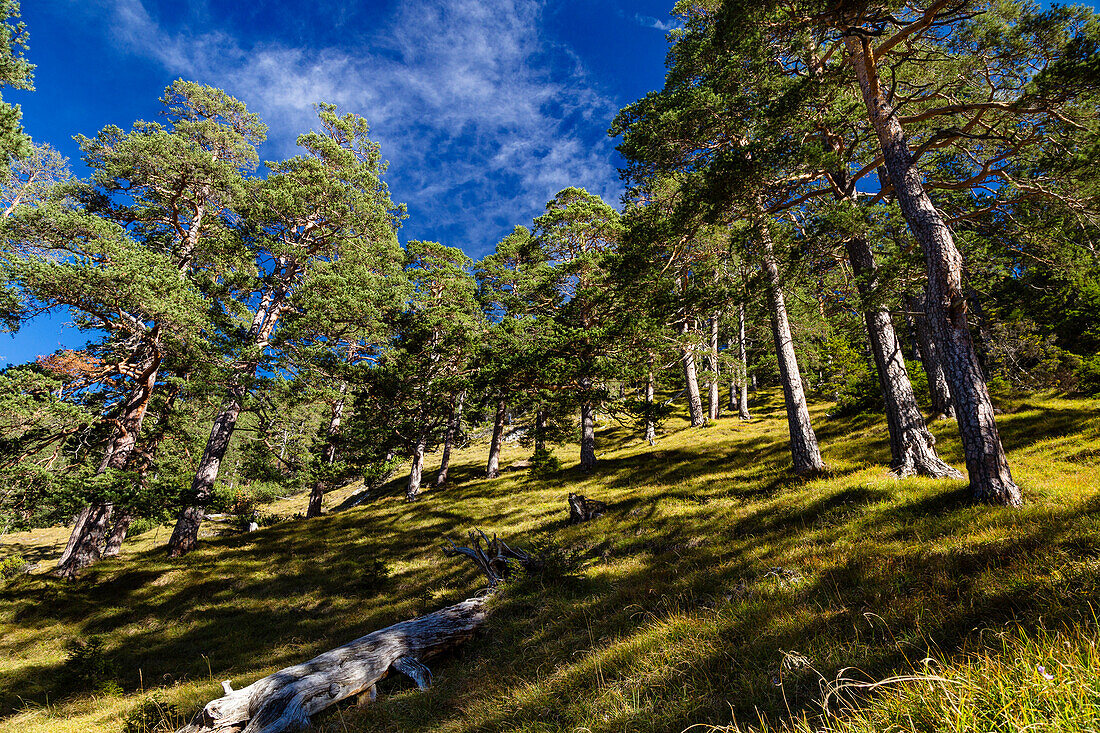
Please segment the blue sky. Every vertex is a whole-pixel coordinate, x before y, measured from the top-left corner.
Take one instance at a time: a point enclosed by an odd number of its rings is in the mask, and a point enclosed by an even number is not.
[[[407,203],[410,211],[400,238],[438,240],[479,258],[517,224],[528,224],[556,192],[567,185],[582,186],[616,204],[620,193],[614,144],[605,133],[616,110],[661,85],[671,0],[387,0],[378,2],[178,0],[23,0],[23,18],[30,30],[30,60],[37,65],[34,93],[5,91],[5,98],[22,104],[25,130],[37,141],[50,143],[72,159],[74,173],[83,174],[72,135],[92,135],[108,123],[127,128],[137,119],[155,119],[162,89],[178,76],[224,88],[262,116],[272,129],[260,157],[273,160],[294,154],[295,137],[313,124],[313,103],[329,101],[367,118],[390,166],[387,178],[394,200]],[[27,324],[15,338],[0,337],[0,363],[19,363],[83,341],[60,315]]]

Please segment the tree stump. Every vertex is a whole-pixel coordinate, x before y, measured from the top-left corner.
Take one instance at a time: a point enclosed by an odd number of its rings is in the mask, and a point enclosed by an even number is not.
[[[570,523],[573,524],[584,522],[602,515],[606,509],[607,505],[606,502],[588,499],[581,495],[570,493],[568,497],[568,502],[570,514]]]

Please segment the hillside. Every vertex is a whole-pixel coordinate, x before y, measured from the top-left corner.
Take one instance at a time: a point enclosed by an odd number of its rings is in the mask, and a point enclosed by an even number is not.
[[[68,534],[61,528],[0,537],[0,559],[17,552],[41,566],[0,586],[0,731],[114,733],[151,692],[186,715],[217,694],[227,677],[237,686],[381,627],[477,593],[481,582],[470,564],[441,555],[441,541],[478,527],[555,558],[548,573],[511,582],[497,600],[488,631],[456,654],[433,663],[436,684],[421,694],[405,679],[387,678],[373,707],[346,707],[317,721],[322,731],[680,731],[694,724],[754,726],[821,711],[822,682],[842,675],[862,683],[915,672],[948,680],[878,687],[869,723],[833,721],[832,725],[936,729],[920,722],[961,706],[955,722],[996,710],[1006,731],[1032,722],[1075,731],[1100,726],[1094,618],[1100,567],[1100,402],[1047,396],[1001,399],[1003,441],[1028,504],[1020,510],[972,505],[962,482],[891,478],[885,423],[874,415],[827,419],[824,403],[811,409],[831,474],[805,483],[791,477],[781,396],[767,393],[748,424],[729,418],[693,431],[677,416],[651,448],[625,427],[606,423],[599,432],[600,466],[587,476],[574,469],[575,447],[557,448],[566,468],[545,480],[511,469],[492,482],[479,479],[486,447],[477,443],[457,453],[450,486],[407,505],[398,477],[370,502],[314,520],[288,520],[250,534],[226,533],[178,562],[163,557],[167,530],[148,531],[127,544],[120,559],[100,562],[80,582],[64,583],[45,574]],[[110,669],[78,694],[66,641],[97,636]],[[571,491],[609,502],[608,512],[590,524],[567,525],[566,495]],[[955,424],[932,424],[944,460],[963,464]],[[304,508],[304,495],[272,506],[287,518]],[[528,456],[530,448],[506,444],[503,467]],[[331,508],[356,490],[354,486],[326,498]],[[990,723],[972,720],[961,729],[991,729]]]

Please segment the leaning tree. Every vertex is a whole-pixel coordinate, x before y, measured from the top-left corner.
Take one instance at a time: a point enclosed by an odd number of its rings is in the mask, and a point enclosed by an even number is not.
[[[219,472],[250,389],[261,367],[273,367],[271,345],[282,317],[295,307],[295,293],[316,274],[327,273],[338,262],[388,261],[399,254],[395,233],[404,209],[394,206],[381,176],[385,169],[378,145],[370,140],[367,122],[354,114],[338,115],[335,106],[318,105],[319,129],[297,138],[305,153],[285,161],[267,164],[271,173],[264,179],[251,179],[232,233],[248,251],[253,274],[234,283],[222,305],[230,357],[224,365],[226,389],[223,403],[215,415],[207,444],[197,465],[187,502],[179,514],[168,548],[170,556],[181,556],[195,547],[207,504],[211,501]]]

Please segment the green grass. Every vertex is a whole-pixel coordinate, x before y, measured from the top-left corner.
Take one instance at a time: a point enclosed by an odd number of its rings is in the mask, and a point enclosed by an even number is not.
[[[826,404],[812,409],[830,474],[805,483],[791,476],[781,399],[765,394],[748,425],[729,418],[699,431],[673,419],[653,449],[615,423],[600,431],[601,467],[589,476],[576,471],[574,447],[559,449],[565,470],[537,481],[519,469],[482,481],[485,445],[458,452],[451,485],[410,506],[401,500],[400,478],[365,505],[314,520],[284,522],[257,532],[213,537],[180,562],[163,557],[167,530],[150,531],[75,585],[43,574],[64,543],[63,529],[0,538],[0,558],[15,552],[43,567],[0,586],[0,731],[114,731],[157,688],[163,701],[188,713],[219,693],[221,680],[231,678],[235,687],[368,632],[467,597],[482,585],[472,566],[440,552],[441,541],[477,526],[521,546],[552,546],[581,554],[583,567],[571,576],[517,578],[494,600],[495,612],[485,633],[453,655],[432,663],[437,684],[424,694],[399,677],[385,680],[375,706],[338,709],[316,721],[322,731],[681,731],[792,727],[796,730],[1012,730],[1065,713],[1058,730],[1100,730],[1095,606],[1100,569],[1100,402],[1043,396],[1001,400],[1000,425],[1015,475],[1029,502],[1021,511],[972,505],[962,482],[892,478],[885,468],[889,455],[884,422],[878,415],[826,420]],[[98,635],[118,689],[77,692],[64,661],[67,641]],[[572,491],[609,502],[607,515],[583,526],[567,525],[566,495]],[[945,460],[963,465],[954,423],[933,424]],[[866,684],[901,676],[923,677],[874,687],[842,683],[822,719],[822,704],[838,678]],[[272,505],[286,517],[304,508],[305,496]],[[524,458],[530,450],[506,445],[502,466]],[[354,487],[326,499],[337,505]],[[1036,669],[1061,670],[1049,681]]]

